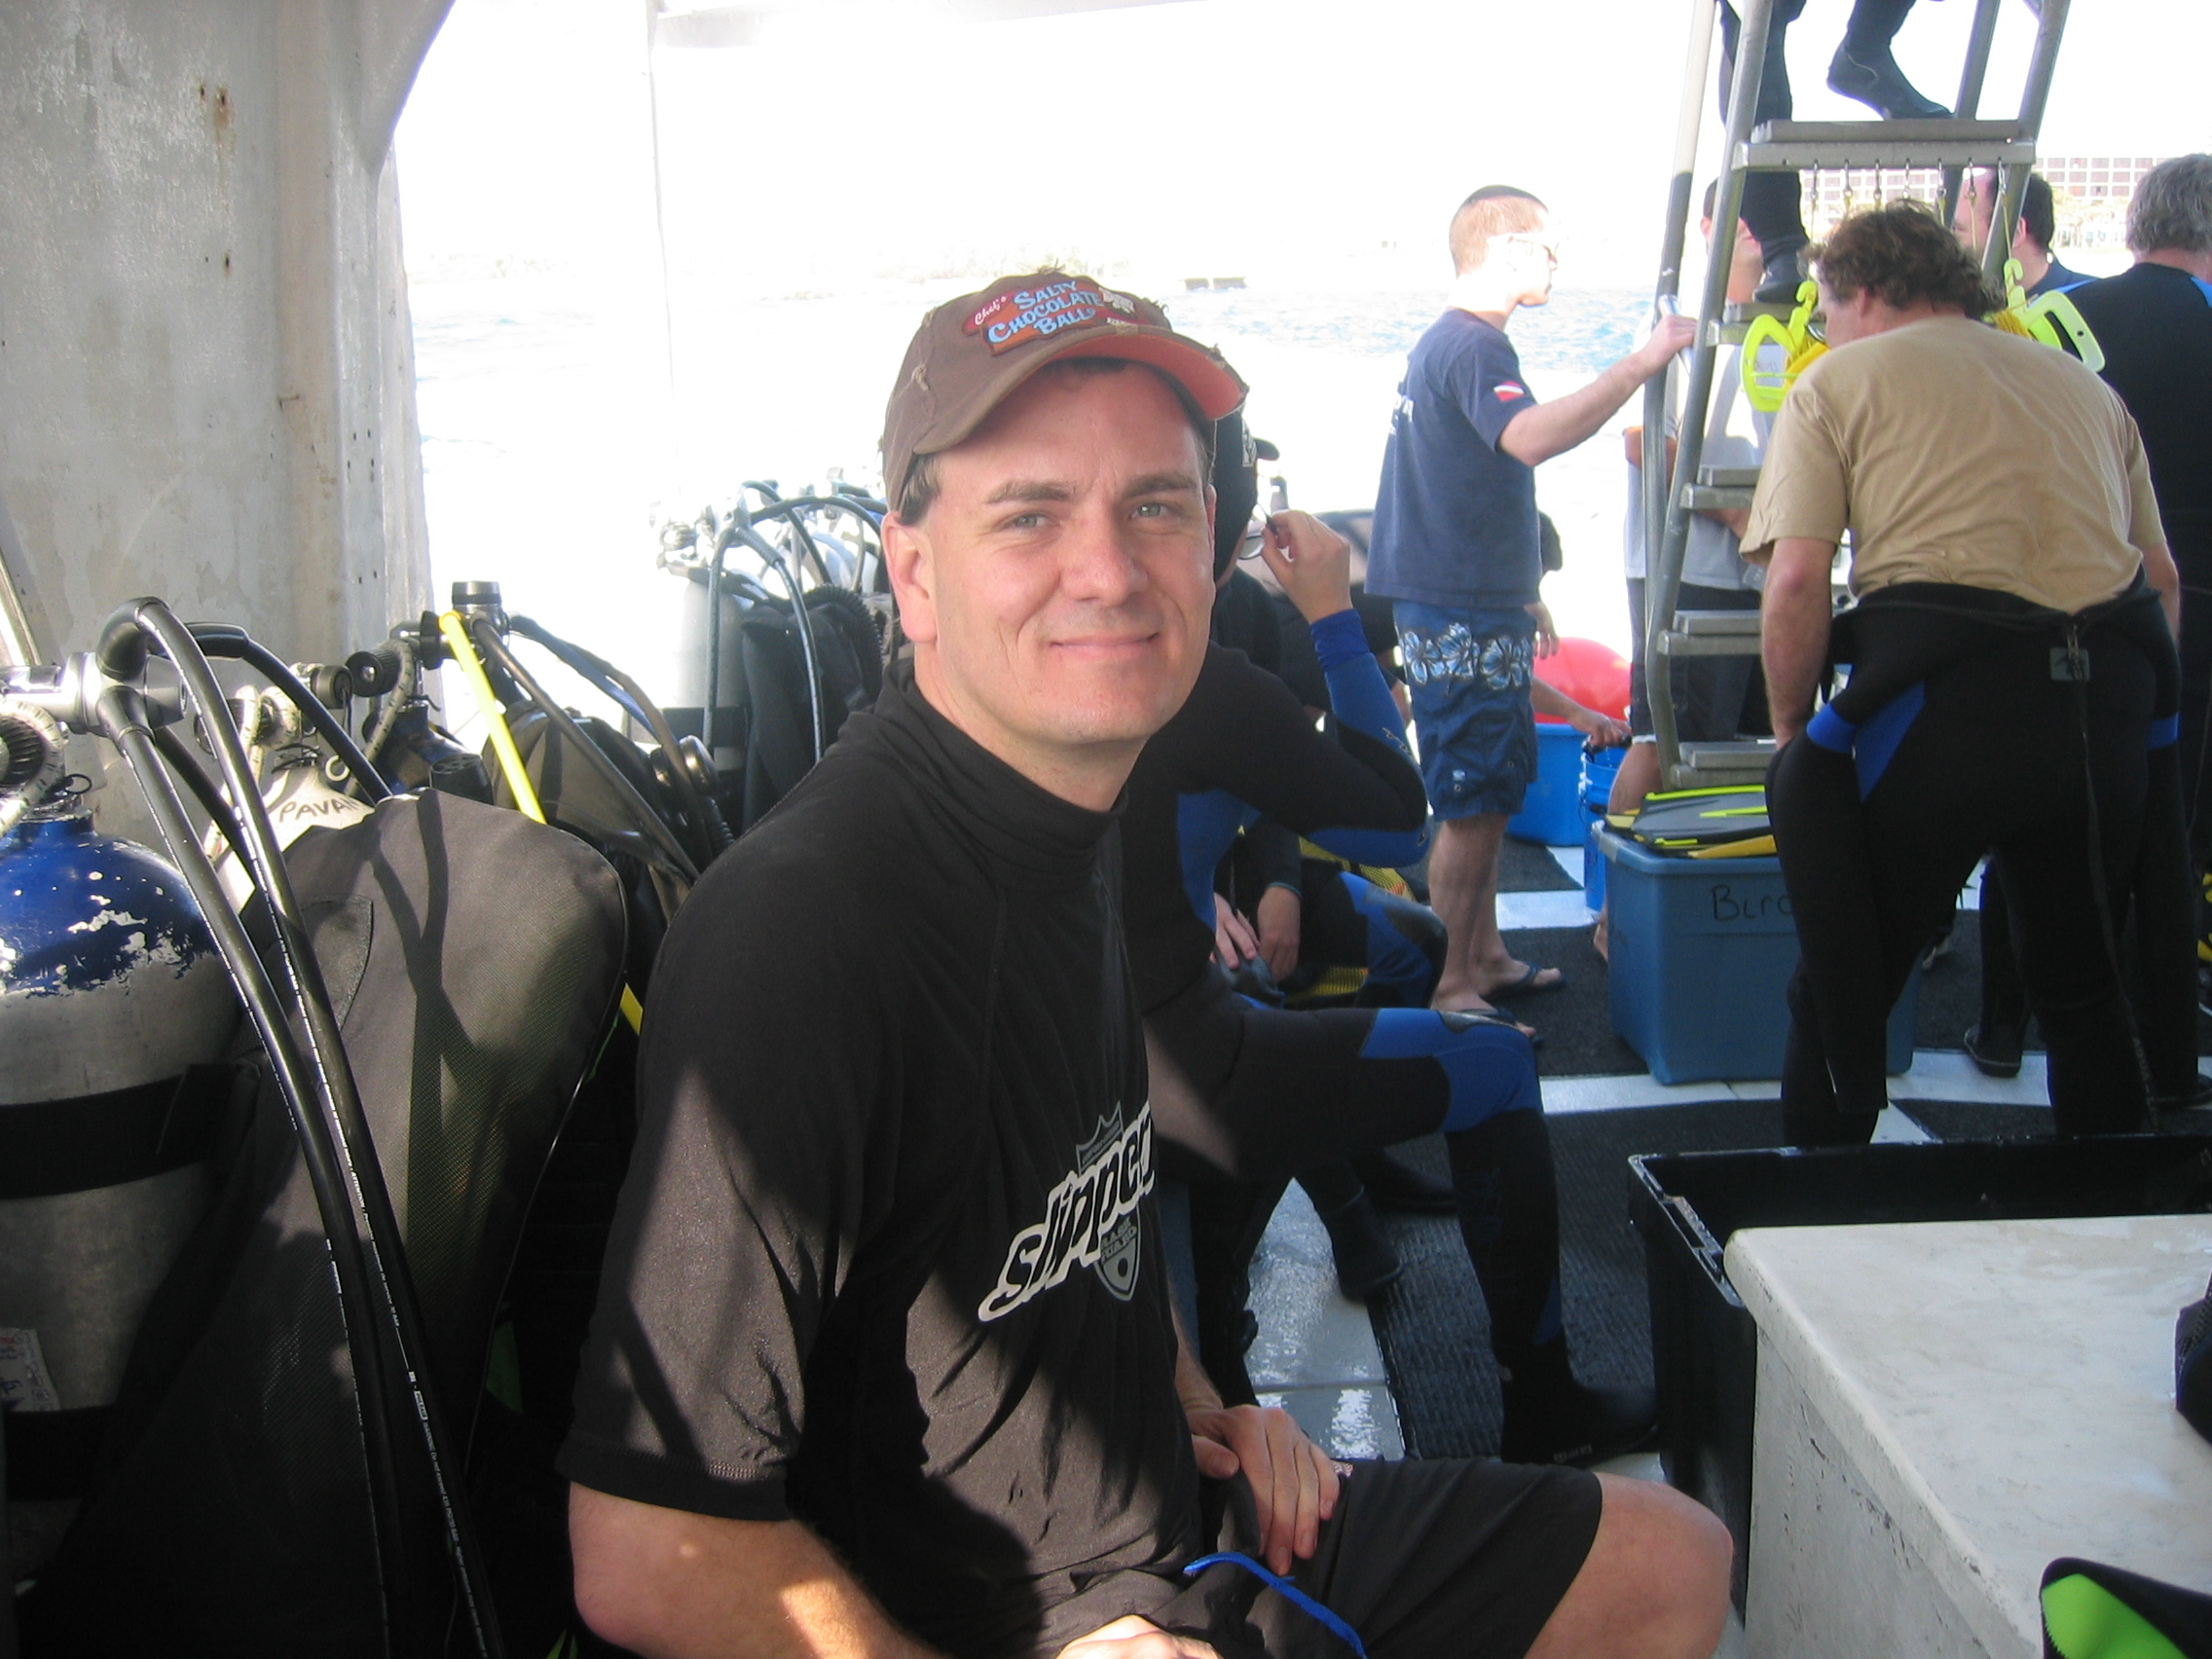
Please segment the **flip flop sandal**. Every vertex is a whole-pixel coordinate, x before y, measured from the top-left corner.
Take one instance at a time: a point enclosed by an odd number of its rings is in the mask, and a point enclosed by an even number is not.
[[[1547,970],[1544,966],[1530,963],[1523,977],[1516,980],[1484,993],[1487,1001],[1497,1002],[1516,997],[1550,993],[1565,988],[1567,981],[1563,972],[1555,980],[1545,983],[1537,983],[1539,975]]]
[[[1451,1017],[1481,1024],[1517,1031],[1528,1038],[1532,1049],[1542,1049],[1545,1041],[1541,1033],[1496,1010],[1468,1010],[1437,1011]]]

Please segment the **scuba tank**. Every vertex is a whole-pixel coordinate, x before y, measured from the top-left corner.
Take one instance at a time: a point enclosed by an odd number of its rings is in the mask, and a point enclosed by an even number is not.
[[[60,731],[40,710],[0,698],[0,1407],[5,1407],[12,1571],[26,1576],[50,1556],[77,1507],[142,1315],[208,1202],[204,1157],[215,1111],[228,1092],[228,1067],[217,1066],[238,1022],[238,1002],[209,932],[179,872],[147,849],[98,833],[80,795],[60,793]]]

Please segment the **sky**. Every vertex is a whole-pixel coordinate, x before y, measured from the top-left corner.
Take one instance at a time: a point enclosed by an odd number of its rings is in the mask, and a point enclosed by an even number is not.
[[[1253,298],[1318,316],[1316,339],[1236,348],[1301,505],[1353,507],[1370,500],[1398,363],[1351,338],[1395,294],[1437,304],[1449,276],[1444,226],[1470,188],[1506,180],[1544,197],[1565,239],[1560,285],[1635,312],[1653,276],[1688,32],[1689,0],[1196,0],[1001,22],[929,25],[948,0],[790,0],[758,45],[646,53],[644,0],[456,0],[399,123],[396,163],[420,355],[432,564],[437,579],[499,577],[515,605],[653,675],[676,584],[652,571],[659,523],[731,497],[741,477],[821,481],[832,464],[868,479],[885,386],[919,311],[993,273],[1062,263],[1168,298],[1196,276],[1247,277]],[[2045,153],[2169,154],[2212,147],[2212,7],[2201,0],[2079,0],[2045,125]],[[1626,639],[1618,578],[1618,447],[1599,441],[1547,466],[1541,492],[1571,546],[1556,608],[1591,638]],[[1898,40],[1899,61],[1933,96],[1951,96],[1972,0],[1922,0]],[[1791,74],[1805,119],[1862,115],[1822,86],[1850,0],[1812,0],[1791,34]],[[1984,112],[2014,108],[2035,23],[2024,2],[2005,0]],[[1719,134],[1710,96],[1703,100],[1707,177]]]
[[[1510,180],[1547,199],[1572,241],[1566,281],[1652,263],[1680,83],[1689,8],[1676,0],[1577,0],[1574,5],[1419,0],[1198,0],[988,23],[928,24],[929,6],[793,6],[753,47],[658,52],[646,100],[638,0],[458,0],[411,97],[398,137],[410,264],[422,275],[606,264],[610,222],[634,237],[650,196],[654,138],[673,282],[769,294],[815,292],[996,267],[1016,256],[1055,254],[1161,287],[1199,273],[1331,284],[1346,269],[1404,282],[1432,280],[1450,209],[1476,183]],[[2212,145],[2203,65],[2212,59],[2212,9],[2195,0],[2083,0],[2075,7],[2044,133],[2045,152],[2170,154]],[[1971,0],[1924,0],[1898,38],[1899,60],[1931,96],[1952,96]],[[1822,85],[1849,0],[1812,0],[1791,34],[1791,76],[1804,119],[1863,116]],[[2035,22],[2024,2],[2004,7],[1983,112],[2014,108]]]

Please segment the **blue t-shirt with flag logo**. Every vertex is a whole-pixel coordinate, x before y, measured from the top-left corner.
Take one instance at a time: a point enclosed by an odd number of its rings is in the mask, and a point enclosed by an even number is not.
[[[1381,596],[1458,608],[1503,608],[1535,603],[1542,571],[1533,471],[1498,446],[1507,423],[1536,401],[1522,380],[1517,355],[1503,331],[1470,313],[1453,308],[1429,327],[1409,356],[1386,449],[1371,539],[1367,591]]]

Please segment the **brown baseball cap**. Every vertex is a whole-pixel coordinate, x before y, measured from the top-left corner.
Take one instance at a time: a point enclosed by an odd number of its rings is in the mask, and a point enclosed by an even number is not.
[[[914,457],[947,450],[970,436],[1001,401],[1048,362],[1072,357],[1119,357],[1146,363],[1176,381],[1209,421],[1217,421],[1242,404],[1246,387],[1219,352],[1174,331],[1159,305],[1086,277],[1055,270],[999,278],[983,289],[933,309],[912,339],[888,405],[882,446],[885,495],[895,507]]]

